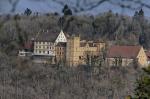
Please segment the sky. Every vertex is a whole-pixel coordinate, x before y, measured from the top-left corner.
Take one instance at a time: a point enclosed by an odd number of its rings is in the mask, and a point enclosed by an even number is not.
[[[26,8],[30,8],[33,12],[39,12],[43,13],[52,12],[56,12],[61,13],[63,6],[60,4],[51,0],[37,0],[39,1],[35,0],[19,0],[19,1],[16,7],[15,13],[23,13]],[[115,13],[119,13],[124,14],[131,16],[134,14],[135,10],[132,10],[127,8],[123,9],[119,6],[111,3],[109,2],[105,2],[103,3],[97,7],[91,10],[86,11],[78,13],[74,13],[77,14],[87,14],[96,15],[101,13],[104,12],[111,10]],[[10,10],[12,9],[12,5],[8,2],[10,0],[0,0],[0,13],[2,14],[11,13]],[[76,4],[75,0],[59,0],[57,1],[62,1],[70,6],[74,6]],[[149,9],[145,7],[140,7],[143,8],[144,12],[145,12],[145,16],[146,16],[150,17],[150,7]],[[142,2],[147,4],[150,5],[150,0],[142,0]],[[114,2],[112,3],[119,3],[123,1],[121,0],[110,0]],[[139,5],[133,3],[131,4],[130,2],[130,5],[134,7],[139,6]],[[123,0],[125,4],[128,4],[127,0]],[[82,3],[81,1],[81,7],[83,4],[83,7],[87,7],[85,6],[84,6],[84,2]],[[88,1],[91,2],[90,0]],[[84,0],[80,0],[82,1]],[[93,0],[91,0],[93,1],[95,1]],[[98,0],[95,0],[96,1]]]

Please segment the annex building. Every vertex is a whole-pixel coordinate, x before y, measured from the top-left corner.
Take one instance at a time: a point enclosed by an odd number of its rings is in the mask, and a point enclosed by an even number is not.
[[[145,67],[143,66],[147,66],[148,62],[147,64],[147,56],[142,46],[136,45],[132,46],[120,45],[115,45],[111,46],[108,50],[107,55],[107,61],[109,65],[115,65],[113,66],[118,65],[127,66],[131,64],[133,65],[136,61],[139,65]]]

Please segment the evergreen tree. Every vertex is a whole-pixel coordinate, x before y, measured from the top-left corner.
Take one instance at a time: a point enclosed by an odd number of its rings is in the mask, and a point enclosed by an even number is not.
[[[65,5],[62,11],[64,14],[65,15],[72,15],[72,10],[67,6],[69,5]]]
[[[144,13],[143,9],[138,10],[140,11],[135,11],[133,18],[140,22],[140,21],[144,21],[140,19],[142,18],[143,19],[144,17]]]
[[[147,68],[143,70],[148,74],[144,74],[144,75],[139,78],[141,79],[138,79],[136,83],[137,85],[135,89],[135,91],[136,99],[150,99],[150,66]]]
[[[141,34],[139,37],[139,44],[143,46],[144,46],[146,42],[146,38],[145,34]]]
[[[32,14],[32,10],[28,8],[27,8],[24,13],[24,14],[28,16]]]
[[[144,17],[144,13],[143,9],[141,9],[138,14],[139,16]]]
[[[138,10],[137,12],[136,10],[133,17],[133,19],[138,20],[139,14]]]
[[[135,17],[137,17],[139,13],[137,12],[139,11],[135,11],[134,16]]]

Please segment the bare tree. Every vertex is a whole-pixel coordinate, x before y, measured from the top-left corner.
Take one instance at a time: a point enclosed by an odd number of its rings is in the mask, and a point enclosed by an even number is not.
[[[84,11],[88,11],[100,6],[104,3],[106,3],[106,2],[114,5],[117,6],[121,7],[122,9],[127,8],[131,10],[137,10],[143,7],[150,8],[150,5],[148,4],[147,4],[141,0],[51,0],[63,6],[67,4],[68,4],[73,11],[77,13],[80,12]],[[137,6],[134,5],[136,4]]]
[[[12,6],[11,10],[9,11],[11,12],[15,12],[17,4],[18,4],[19,0],[8,0],[8,1]]]
[[[137,10],[143,7],[150,9],[150,4],[148,4],[145,2],[143,1],[145,0],[31,0],[36,2],[40,1],[41,2],[52,2],[52,1],[57,3],[61,5],[61,6],[65,6],[66,4],[70,6],[69,7],[76,13],[79,13],[84,11],[88,11],[98,7],[102,5],[104,3],[109,3],[113,5],[121,7],[122,9],[126,8],[132,10]],[[18,4],[20,0],[8,0],[8,1],[12,6],[11,10],[9,11],[14,12],[15,12],[17,5]],[[135,5],[136,3],[136,7]]]

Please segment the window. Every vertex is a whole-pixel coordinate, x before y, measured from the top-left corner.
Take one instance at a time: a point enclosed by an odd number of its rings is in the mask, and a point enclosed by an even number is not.
[[[83,57],[79,56],[79,60],[80,59]]]
[[[38,52],[41,53],[41,51]]]
[[[94,55],[94,58],[97,58],[99,56]]]

